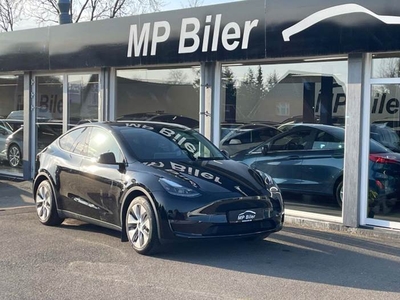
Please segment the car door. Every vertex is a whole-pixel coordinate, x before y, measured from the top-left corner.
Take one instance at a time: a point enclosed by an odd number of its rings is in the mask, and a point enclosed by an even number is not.
[[[57,164],[56,177],[56,187],[58,190],[59,195],[58,200],[58,207],[59,209],[87,216],[96,217],[97,212],[87,205],[84,205],[85,201],[86,187],[84,181],[82,180],[84,176],[80,170],[83,157],[86,150],[89,137],[90,128],[86,127],[72,130],[59,139],[59,146],[62,150]]]
[[[121,163],[125,160],[117,142],[110,132],[100,127],[93,127],[90,134],[86,155],[82,160],[81,168],[82,182],[86,188],[84,198],[85,204],[91,208],[96,213],[95,218],[108,223],[120,225],[119,214],[120,205],[119,200],[123,187],[122,181],[123,175],[119,165],[115,164],[102,164],[97,161],[101,154],[111,152],[115,154],[116,162]]]
[[[303,157],[303,190],[307,192],[333,195],[334,185],[343,172],[344,148],[344,141],[323,130],[317,130],[313,138],[312,145],[309,150],[305,151]]]
[[[267,143],[268,151],[265,155],[260,155],[253,164],[254,167],[272,176],[282,190],[291,191],[295,191],[300,190],[303,178],[302,175],[302,167],[303,155],[307,148],[312,135],[313,130],[306,128],[302,129],[296,128],[286,133],[278,135]]]

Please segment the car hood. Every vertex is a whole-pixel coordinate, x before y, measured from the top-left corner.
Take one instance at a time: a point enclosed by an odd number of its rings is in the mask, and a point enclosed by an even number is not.
[[[147,168],[147,172],[151,173],[161,178],[166,178],[182,185],[199,191],[203,193],[231,193],[233,192],[239,196],[253,196],[265,194],[266,185],[260,175],[254,170],[242,163],[231,160],[199,160],[195,161],[155,161],[142,163]]]

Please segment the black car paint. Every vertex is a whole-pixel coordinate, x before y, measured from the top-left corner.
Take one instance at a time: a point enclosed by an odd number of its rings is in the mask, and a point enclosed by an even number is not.
[[[60,216],[77,218],[106,227],[123,231],[124,214],[132,197],[142,194],[147,196],[156,214],[159,238],[166,239],[181,237],[193,238],[231,236],[228,230],[221,234],[212,234],[212,227],[234,225],[227,222],[227,212],[233,210],[244,210],[252,208],[265,208],[271,215],[268,225],[258,221],[258,229],[241,229],[232,235],[267,235],[282,228],[284,209],[279,189],[267,187],[259,174],[245,165],[225,158],[222,153],[219,160],[193,160],[179,161],[157,160],[140,162],[131,155],[118,134],[115,136],[121,148],[122,152],[126,154],[124,163],[110,165],[98,163],[84,156],[64,151],[59,146],[58,139],[37,155],[38,173],[34,182],[34,191],[44,178],[51,180],[57,200],[57,209]],[[158,182],[158,178],[166,178],[200,192],[201,196],[190,198],[179,198],[168,193]],[[112,124],[105,123],[101,124],[91,123],[77,127],[102,127],[112,132]],[[236,228],[245,227],[245,224],[237,224]],[[203,214],[206,209],[210,215]]]

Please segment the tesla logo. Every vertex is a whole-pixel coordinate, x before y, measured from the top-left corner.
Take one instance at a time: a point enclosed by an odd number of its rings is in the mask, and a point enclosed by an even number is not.
[[[364,7],[357,4],[350,3],[348,4],[339,5],[324,9],[316,12],[300,21],[294,25],[282,31],[283,41],[290,41],[291,36],[300,32],[326,19],[337,16],[341,15],[357,13],[364,13],[369,15],[387,24],[400,24],[400,17],[396,16],[385,16],[376,14],[369,10]]]
[[[249,210],[248,210],[244,212],[239,214],[237,219],[238,221],[247,222],[252,221],[256,216],[256,212]]]

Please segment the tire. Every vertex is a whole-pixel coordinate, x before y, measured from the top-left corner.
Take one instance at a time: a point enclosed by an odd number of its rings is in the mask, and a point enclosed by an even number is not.
[[[159,245],[159,241],[157,231],[157,226],[154,212],[147,197],[143,196],[140,196],[133,199],[128,208],[125,218],[126,234],[132,246],[137,253],[144,254],[154,253],[156,249]]]
[[[56,226],[61,224],[65,220],[62,218],[60,218],[57,212],[55,201],[55,197],[50,182],[47,180],[43,180],[39,185],[36,191],[35,195],[35,199],[36,211],[40,222],[45,225],[52,226]]]
[[[9,148],[8,150],[7,157],[9,164],[12,167],[17,167],[21,165],[21,161],[22,155],[21,151],[18,145],[14,144],[12,144]]]
[[[342,180],[336,185],[334,197],[336,200],[339,206],[342,207],[343,203],[343,182]]]

